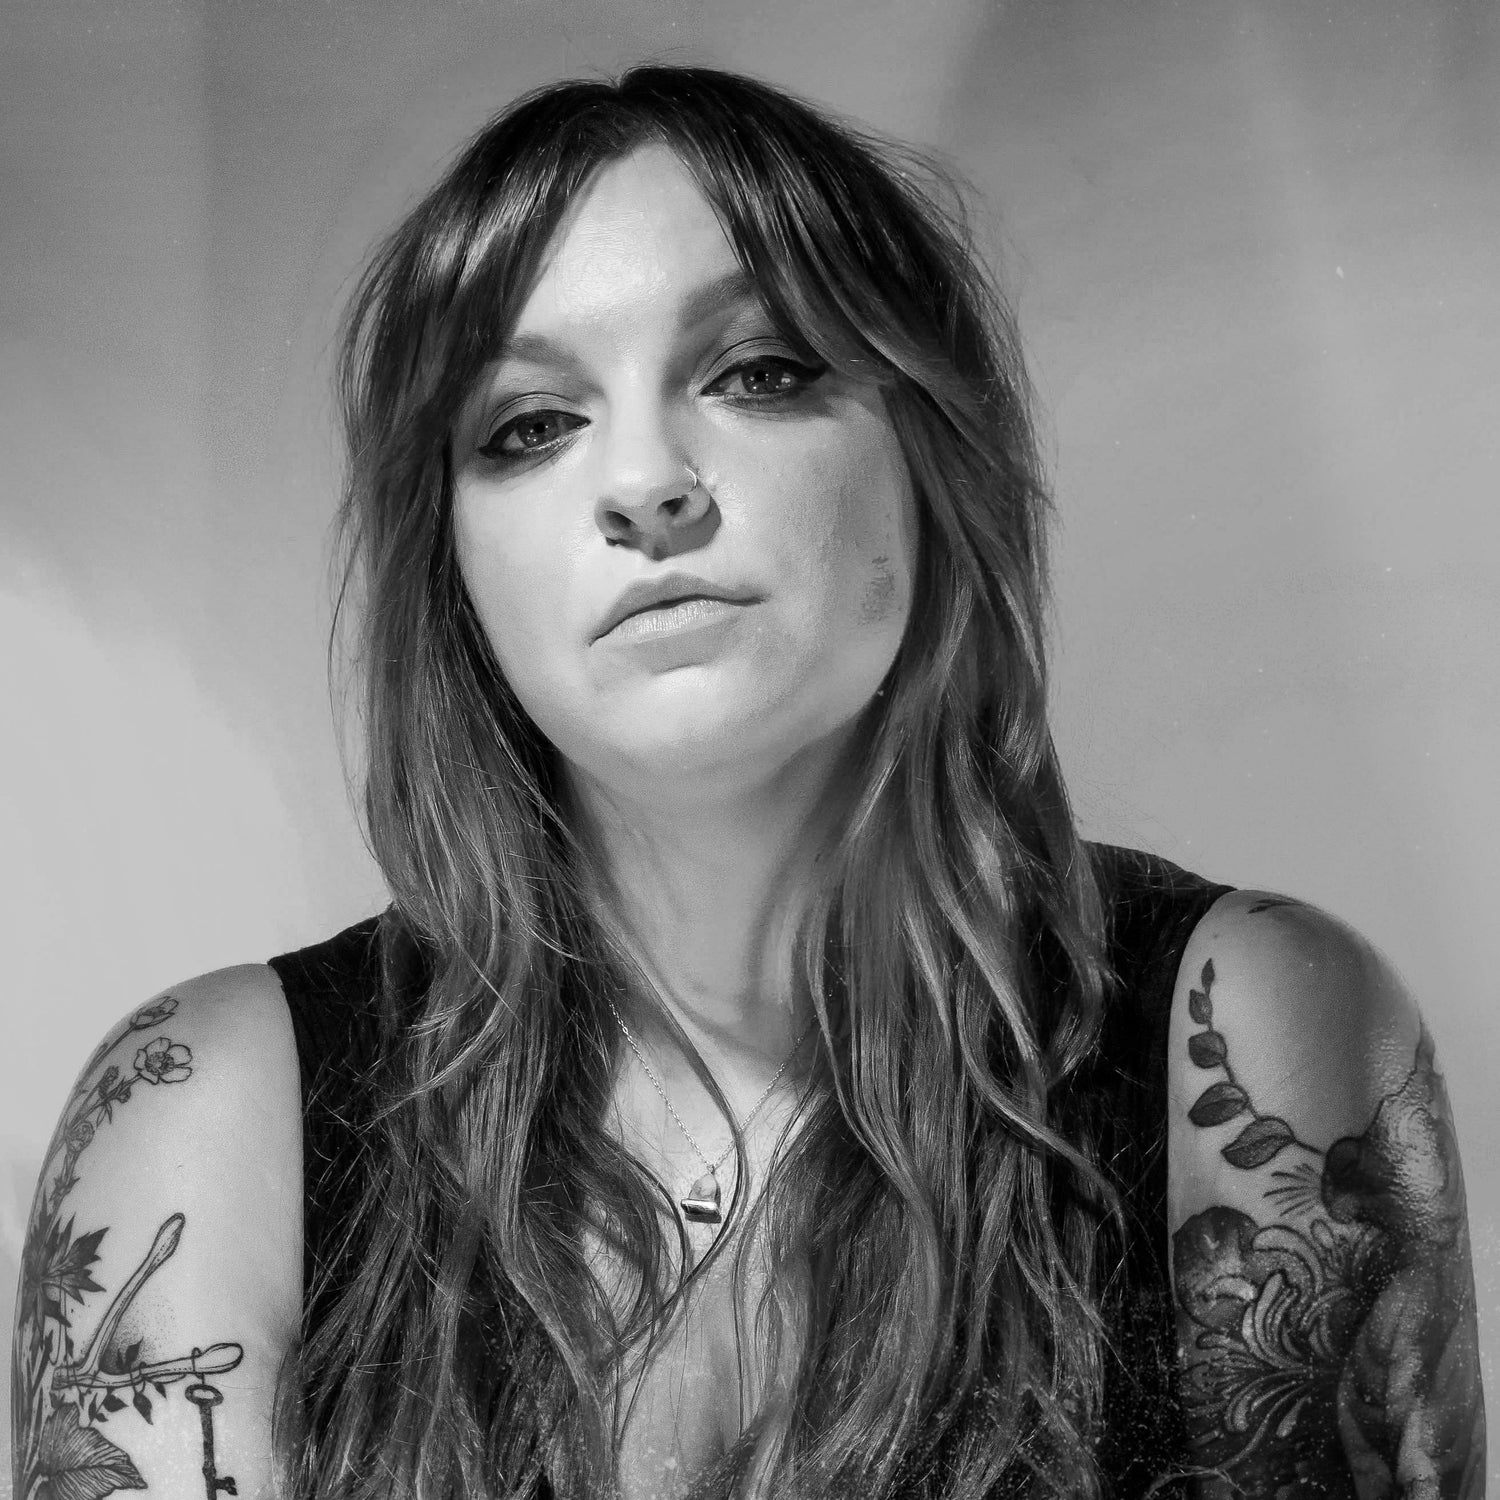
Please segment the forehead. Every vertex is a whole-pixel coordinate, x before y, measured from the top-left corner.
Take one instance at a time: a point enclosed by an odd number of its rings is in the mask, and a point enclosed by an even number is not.
[[[690,171],[670,148],[653,143],[599,169],[573,201],[552,239],[536,282],[521,309],[515,327],[516,336],[603,327],[626,318],[657,320],[697,300],[705,287],[718,286],[721,302],[737,290],[744,301],[755,296],[714,210]]]

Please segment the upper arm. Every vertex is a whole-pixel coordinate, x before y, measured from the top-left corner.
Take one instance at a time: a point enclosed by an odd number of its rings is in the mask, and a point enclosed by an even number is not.
[[[1396,973],[1361,937],[1312,907],[1255,891],[1222,898],[1200,923],[1184,956],[1174,997],[1169,1048],[1169,1209],[1173,1282],[1186,1413],[1196,1458],[1226,1478],[1204,1482],[1204,1494],[1480,1495],[1484,1481],[1484,1429],[1472,1274],[1458,1147],[1431,1036]]]
[[[66,1101],[39,1180],[23,1257],[12,1374],[16,1500],[97,1500],[117,1489],[146,1489],[165,1500],[198,1500],[205,1495],[209,1443],[216,1475],[235,1479],[241,1497],[271,1492],[271,1418],[278,1368],[297,1335],[301,1295],[301,1173],[300,1104],[295,1048],[279,983],[267,967],[247,966],[194,979],[137,1008],[98,1045]]]

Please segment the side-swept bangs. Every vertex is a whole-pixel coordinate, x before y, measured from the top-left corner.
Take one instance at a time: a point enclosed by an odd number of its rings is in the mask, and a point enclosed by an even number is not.
[[[503,347],[571,203],[596,171],[640,146],[658,142],[675,151],[698,180],[774,321],[791,343],[875,384],[912,383],[961,430],[969,401],[953,399],[953,376],[1001,397],[1005,388],[978,319],[994,310],[984,283],[955,284],[953,238],[967,234],[951,204],[940,204],[932,188],[952,185],[916,152],[830,120],[807,105],[747,78],[705,70],[641,67],[626,73],[617,85],[579,81],[525,95],[488,126],[376,256],[350,312],[349,333],[366,416],[389,438],[393,418],[415,438],[444,432],[464,395]]]
[[[1034,691],[1042,676],[1046,504],[1029,418],[1029,389],[1009,314],[972,249],[954,181],[920,153],[862,132],[753,79],[708,70],[640,67],[613,83],[578,80],[525,95],[486,127],[375,257],[349,311],[341,373],[353,490],[362,490],[383,519],[385,557],[426,557],[445,612],[459,608],[445,534],[451,501],[447,443],[455,417],[487,365],[500,356],[570,206],[599,168],[648,143],[667,145],[695,175],[775,324],[793,346],[882,388],[918,494],[922,554],[914,612],[923,622],[902,666],[955,673],[958,699],[975,712],[998,692],[1021,721],[1039,722]],[[958,640],[976,610],[997,659],[1024,663],[1023,679],[961,661]]]
[[[893,1495],[924,1473],[943,1500],[995,1494],[1003,1475],[1054,1494],[1093,1495],[1091,1446],[1101,1397],[1102,1327],[1094,1300],[1113,1190],[1093,1165],[1091,1139],[1061,1134],[1063,1090],[1095,1043],[1108,983],[1100,896],[1070,811],[1046,716],[1044,539],[1047,510],[1016,329],[970,240],[953,181],[930,163],[763,83],[715,70],[648,66],[609,81],[565,81],[523,97],[488,124],[378,250],[350,303],[339,366],[349,463],[342,515],[346,586],[361,582],[366,832],[390,888],[371,1178],[347,1229],[350,1277],[299,1357],[306,1433],[286,1486],[296,1500],[520,1499],[547,1481],[560,1499],[602,1493],[612,1480],[632,1350],[650,1350],[697,1284],[673,1271],[659,1218],[667,1190],[602,1124],[620,1045],[611,1011],[631,980],[613,960],[585,840],[574,838],[555,754],[509,690],[466,596],[453,545],[452,428],[469,395],[509,338],[570,211],[598,169],[644,145],[664,144],[694,176],[773,321],[793,347],[880,387],[918,496],[919,552],[909,626],[890,676],[866,708],[840,788],[850,803],[801,918],[797,957],[823,1036],[806,1120],[743,1219],[746,1246],[764,1226],[768,1270],[755,1319],[773,1390],[700,1490],[724,1494],[761,1472],[778,1494]],[[581,1248],[602,1225],[628,1275],[620,1306]]]

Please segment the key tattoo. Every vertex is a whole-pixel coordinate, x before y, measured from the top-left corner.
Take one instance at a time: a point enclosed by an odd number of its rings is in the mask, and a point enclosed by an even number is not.
[[[180,1084],[192,1076],[192,1052],[163,1034],[143,1042],[140,1034],[158,1029],[176,1013],[178,1002],[168,995],[136,1010],[119,1034],[105,1039],[82,1070],[44,1161],[23,1256],[13,1360],[12,1403],[16,1500],[98,1500],[115,1491],[148,1487],[128,1453],[101,1430],[111,1417],[129,1407],[145,1422],[153,1421],[153,1398],[166,1399],[170,1385],[187,1380],[183,1395],[198,1408],[203,1442],[206,1500],[236,1491],[234,1479],[217,1473],[212,1414],[224,1396],[207,1378],[236,1368],[244,1355],[240,1344],[222,1342],[163,1357],[145,1357],[142,1338],[124,1343],[120,1331],[139,1292],[176,1251],[186,1227],[184,1216],[175,1213],[163,1222],[143,1258],[103,1310],[79,1353],[75,1329],[88,1295],[107,1291],[92,1275],[107,1228],[77,1232],[74,1216],[63,1217],[64,1202],[79,1179],[78,1162],[98,1133],[139,1088]],[[138,1045],[129,1070],[107,1060],[133,1038]]]

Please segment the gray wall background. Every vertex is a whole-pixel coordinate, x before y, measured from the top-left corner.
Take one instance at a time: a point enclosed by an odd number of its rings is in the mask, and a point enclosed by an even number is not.
[[[1377,940],[1410,979],[1438,1039],[1465,1147],[1490,1393],[1500,1389],[1500,1037],[1493,952],[1500,860],[1500,16],[1491,0],[763,0],[347,0],[4,4],[0,14],[0,937],[5,958],[0,1106],[0,1318],[8,1319],[24,1215],[45,1141],[72,1075],[99,1033],[130,1006],[184,975],[311,942],[376,908],[381,892],[348,810],[324,678],[327,534],[338,468],[326,391],[333,316],[364,250],[486,115],[525,86],[652,56],[748,69],[951,154],[985,197],[980,226],[1018,303],[1046,413],[1060,509],[1056,723],[1087,831],[1150,848],[1224,881],[1276,887],[1325,904]]]

